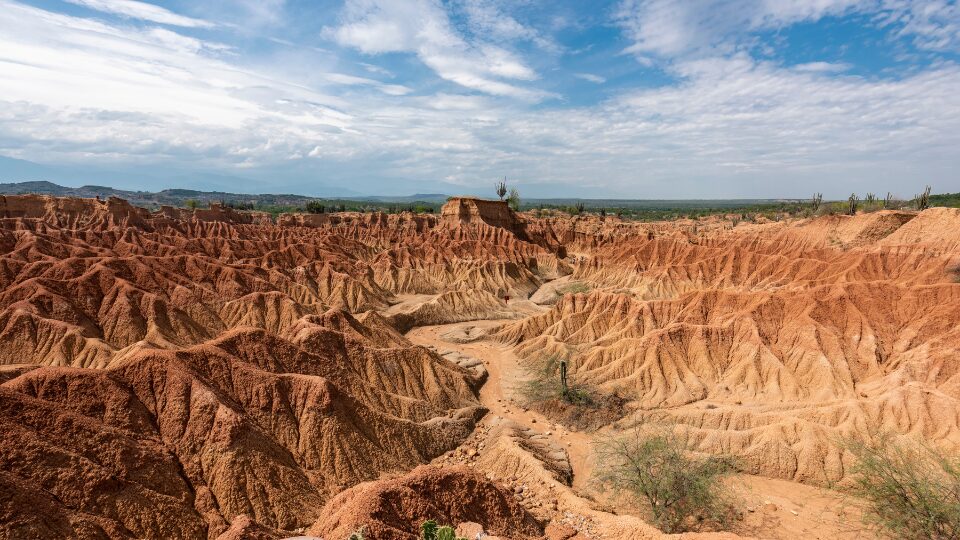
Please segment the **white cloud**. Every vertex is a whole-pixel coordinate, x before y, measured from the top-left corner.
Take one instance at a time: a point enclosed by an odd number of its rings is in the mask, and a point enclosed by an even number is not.
[[[159,6],[134,0],[64,0],[70,3],[83,6],[95,10],[123,17],[137,19],[167,25],[198,28],[207,28],[215,25],[204,20],[179,15]]]
[[[563,49],[552,39],[543,35],[535,29],[521,23],[511,16],[505,13],[495,0],[464,0],[463,5],[468,19],[471,32],[475,35],[484,36],[488,39],[500,41],[528,41],[549,52],[559,52]]]
[[[400,96],[410,93],[412,90],[406,86],[395,84],[386,84],[372,79],[337,73],[329,73],[324,76],[328,80],[335,83],[349,86],[356,85],[364,85],[374,87],[389,95]]]
[[[960,52],[960,6],[956,1],[946,0],[884,0],[881,5],[879,19],[883,24],[894,28],[899,35],[913,38],[914,45],[921,49],[944,52]]]
[[[366,54],[401,52],[415,53],[422,62],[442,78],[468,88],[495,95],[506,96],[529,100],[538,100],[548,96],[545,92],[522,87],[502,79],[530,81],[537,78],[537,74],[513,53],[499,46],[484,42],[470,43],[455,30],[443,5],[434,0],[346,0],[341,25],[324,29],[323,34],[344,46],[352,47]]]
[[[856,7],[859,0],[691,0],[683,2],[668,0],[622,0],[616,15],[628,38],[634,42],[626,51],[644,56],[670,57],[705,49],[728,50],[733,44],[730,39],[758,29],[777,28],[803,21],[815,21],[827,15],[837,15]]]
[[[755,31],[782,28],[802,22],[814,22],[826,17],[857,13],[873,16],[880,25],[891,28],[899,35],[911,37],[918,48],[939,51],[960,51],[960,6],[953,0],[691,0],[680,2],[669,0],[621,0],[615,17],[632,43],[626,50],[649,62],[651,57],[669,58],[696,53],[708,55],[734,52],[745,38]]]
[[[575,73],[573,76],[580,79],[597,84],[602,84],[606,82],[606,80],[604,77],[593,74],[587,73]]]
[[[809,63],[799,64],[792,67],[795,71],[824,73],[841,73],[850,70],[852,66],[848,64],[844,63],[816,62],[811,62]]]

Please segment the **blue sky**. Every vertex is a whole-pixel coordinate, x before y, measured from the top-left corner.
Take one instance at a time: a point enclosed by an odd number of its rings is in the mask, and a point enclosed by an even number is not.
[[[615,0],[597,3],[518,0],[181,1],[149,3],[130,0],[0,1],[0,156],[33,162],[58,171],[75,171],[75,185],[102,176],[104,184],[141,189],[184,187],[251,192],[344,193],[398,195],[420,192],[485,193],[503,175],[525,195],[654,198],[803,197],[819,190],[829,197],[888,191],[907,197],[931,183],[935,192],[960,191],[960,6],[947,0]],[[4,170],[0,162],[0,180],[28,179]]]

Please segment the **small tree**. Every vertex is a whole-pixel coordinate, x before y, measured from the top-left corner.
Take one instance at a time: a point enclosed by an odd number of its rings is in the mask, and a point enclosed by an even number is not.
[[[199,204],[198,200],[193,199],[189,199],[185,201],[185,205],[190,209],[194,209],[198,208]]]
[[[511,187],[507,200],[509,207],[515,211],[519,211],[521,202],[519,193],[517,189]]]
[[[872,444],[856,442],[848,443],[847,447],[858,459],[853,471],[854,484],[850,489],[852,494],[865,501],[864,521],[882,534],[891,538],[950,540],[960,539],[960,458],[946,455],[927,447],[906,447],[896,443],[887,435]]]
[[[323,214],[326,210],[326,206],[318,200],[313,200],[306,203],[305,207],[307,212],[313,214]]]
[[[848,212],[851,216],[855,215],[857,210],[858,204],[858,198],[856,194],[852,193],[848,200]]]
[[[496,184],[496,192],[500,200],[502,201],[507,193],[507,187],[505,183],[506,177],[504,180]]]
[[[597,445],[598,468],[594,478],[602,485],[612,488],[614,492],[627,494],[648,507],[654,524],[665,532],[676,533],[690,530],[696,522],[706,522],[721,526],[726,523],[731,512],[730,496],[721,480],[734,470],[731,459],[716,457],[694,458],[687,455],[683,445],[675,436],[668,434],[649,435],[637,430],[630,434],[601,441]]]

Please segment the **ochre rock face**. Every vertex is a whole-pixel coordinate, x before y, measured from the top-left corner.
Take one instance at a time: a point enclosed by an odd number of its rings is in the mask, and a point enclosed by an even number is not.
[[[551,356],[568,359],[572,375],[605,391],[628,397],[635,412],[617,424],[621,427],[658,425],[683,431],[692,450],[737,456],[744,471],[821,485],[843,479],[851,465],[841,441],[888,433],[954,448],[960,447],[960,324],[960,285],[957,281],[960,212],[954,209],[932,209],[919,214],[887,211],[855,216],[826,216],[811,220],[731,228],[701,223],[696,234],[679,222],[668,228],[653,223],[649,234],[621,234],[601,229],[590,243],[589,256],[577,265],[571,277],[595,290],[565,295],[547,312],[501,326],[491,334],[527,360]]]
[[[448,225],[473,224],[484,224],[505,229],[511,230],[517,225],[518,220],[505,201],[491,201],[474,198],[456,197],[448,201],[441,209],[441,222]]]
[[[584,503],[569,487],[580,464],[545,433],[526,425],[486,419],[480,393],[487,371],[468,369],[408,340],[405,331],[428,325],[495,319],[466,336],[528,362],[548,354],[568,359],[571,375],[627,400],[627,414],[615,427],[666,426],[685,433],[691,451],[734,454],[748,472],[817,485],[844,479],[850,463],[837,441],[885,431],[955,450],[960,444],[960,283],[960,212],[949,208],[733,225],[726,217],[637,224],[612,217],[519,215],[497,200],[452,199],[438,216],[371,213],[269,216],[220,208],[145,211],[123,202],[8,195],[0,202],[0,538],[276,538],[308,530],[333,540],[367,524],[374,538],[411,539],[420,520],[431,518],[453,525],[472,521],[501,536],[531,539],[544,529],[495,476],[519,476],[530,488],[525,504],[551,490],[539,508],[576,508]],[[626,516],[613,523],[625,538],[655,538],[657,532]],[[453,458],[469,439],[475,470],[424,465]],[[547,307],[526,301],[552,279]]]

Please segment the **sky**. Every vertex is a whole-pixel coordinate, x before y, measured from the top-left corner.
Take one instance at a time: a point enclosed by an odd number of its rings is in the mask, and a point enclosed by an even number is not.
[[[98,183],[137,190],[182,187],[252,193],[407,195],[415,193],[493,194],[493,183],[502,178],[529,197],[717,198],[836,197],[870,192],[910,197],[929,183],[935,193],[960,190],[960,5],[948,0],[623,0],[598,1],[518,0],[240,0],[147,2],[131,0],[0,0],[0,158],[0,181],[27,180],[21,159],[43,167],[64,184]]]

